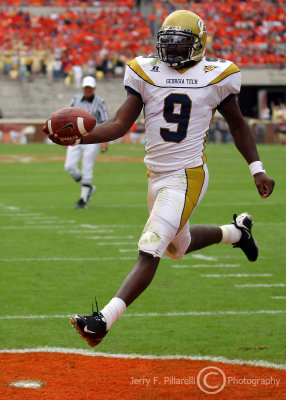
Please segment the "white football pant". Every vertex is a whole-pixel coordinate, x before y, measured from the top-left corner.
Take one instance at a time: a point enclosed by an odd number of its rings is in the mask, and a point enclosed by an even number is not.
[[[189,169],[182,169],[177,171],[166,173],[158,173],[151,171],[148,181],[148,204],[150,215],[138,244],[138,249],[144,252],[151,254],[155,257],[162,257],[165,252],[171,258],[182,258],[191,243],[191,236],[189,230],[189,218],[205,194],[207,189],[209,178],[209,174],[206,164],[198,167]]]
[[[80,183],[82,184],[91,185],[93,177],[93,167],[100,149],[101,144],[90,144],[88,145],[84,145],[68,146],[66,154],[65,166],[65,170],[77,181],[81,179]],[[82,160],[81,172],[78,166],[80,160]]]

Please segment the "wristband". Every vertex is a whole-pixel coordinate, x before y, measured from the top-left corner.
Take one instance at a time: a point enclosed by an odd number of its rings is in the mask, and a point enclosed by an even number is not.
[[[255,161],[250,164],[249,163],[249,168],[251,173],[253,176],[258,173],[266,173],[266,172],[261,161]]]

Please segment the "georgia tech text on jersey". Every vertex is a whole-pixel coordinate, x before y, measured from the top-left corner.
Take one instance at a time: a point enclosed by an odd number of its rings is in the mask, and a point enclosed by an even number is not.
[[[198,84],[198,80],[197,79],[181,78],[177,78],[173,79],[166,79],[166,83],[169,84]]]

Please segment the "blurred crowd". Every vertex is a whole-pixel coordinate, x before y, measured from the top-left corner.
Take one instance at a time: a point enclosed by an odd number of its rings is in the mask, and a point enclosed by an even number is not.
[[[71,0],[1,0],[1,6],[11,7],[28,7],[26,6],[35,7],[44,6],[44,7],[48,6],[53,7],[76,7],[97,6],[103,6],[107,4],[111,6],[126,7],[134,7],[134,1],[130,0]]]
[[[11,78],[20,80],[40,74],[44,74],[50,79],[66,78],[67,85],[72,79],[79,82],[83,74],[97,74],[98,79],[104,76],[122,76],[125,64],[135,56],[154,52],[154,36],[163,19],[172,11],[183,8],[190,9],[197,13],[206,21],[208,30],[207,55],[234,60],[239,67],[268,67],[285,68],[286,42],[286,9],[284,0],[222,0],[213,1],[166,0],[154,0],[154,13],[145,18],[139,10],[141,1],[116,0],[95,1],[89,0],[9,0],[1,2],[0,15],[0,71]],[[48,16],[33,15],[25,5],[63,6],[61,13],[52,11]],[[91,11],[83,7],[79,9],[65,7],[72,5],[86,6],[105,5]],[[145,4],[150,2],[141,0]]]
[[[27,76],[32,76],[41,73],[55,79],[72,76],[80,82],[82,73],[92,75],[97,71],[101,71],[105,75],[122,74],[125,63],[136,55],[143,54],[150,54],[153,50],[153,39],[149,25],[141,13],[134,9],[126,8],[122,10],[113,8],[93,13],[83,10],[65,9],[61,14],[53,13],[49,17],[32,15],[29,11],[23,11],[16,9],[0,11],[0,70],[12,79],[22,80]]]
[[[218,0],[214,1],[206,0],[190,0],[155,0],[155,4],[156,12],[162,20],[171,12],[177,9],[189,9],[202,17],[206,22],[208,34],[208,40],[207,47],[209,56],[214,56],[231,60],[241,67],[277,67],[282,69],[286,67],[286,5],[285,0]]]

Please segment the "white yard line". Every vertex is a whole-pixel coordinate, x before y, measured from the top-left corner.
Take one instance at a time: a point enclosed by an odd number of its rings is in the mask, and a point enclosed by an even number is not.
[[[239,278],[244,277],[271,277],[274,275],[270,274],[203,274],[199,276],[203,277],[212,278],[235,277]]]
[[[127,236],[88,236],[84,238],[86,239],[97,240],[116,239],[134,239],[134,237],[133,235],[129,235]]]
[[[137,245],[137,242],[100,242],[102,243],[97,243],[97,246],[104,246],[109,245],[107,246],[113,245],[111,246],[117,245],[115,246],[128,245]]]
[[[35,261],[39,262],[52,261],[98,261],[129,260],[134,260],[136,259],[135,255],[134,257],[84,257],[80,258],[72,257],[53,257],[33,258],[16,258],[10,259],[4,258],[0,258],[0,262],[28,262]]]
[[[271,296],[272,299],[286,299],[286,296]]]
[[[233,268],[240,267],[240,264],[203,264],[196,264],[194,265],[171,265],[172,268]]]
[[[208,261],[217,261],[217,258],[215,257],[210,256],[206,256],[202,254],[190,254],[191,257],[196,259],[200,259]]]
[[[286,364],[279,364],[266,361],[262,360],[255,360],[251,361],[247,360],[235,359],[232,360],[221,356],[215,356],[187,355],[165,355],[157,356],[159,355],[141,354],[125,354],[121,353],[117,354],[111,353],[95,352],[91,350],[87,350],[71,348],[66,348],[50,347],[45,347],[32,348],[18,349],[4,349],[0,350],[0,353],[22,354],[23,353],[40,353],[44,352],[51,353],[57,353],[74,354],[86,356],[97,357],[115,358],[130,359],[155,359],[168,360],[172,359],[179,360],[207,361],[230,364],[237,365],[245,365],[279,369],[286,370]]]
[[[250,284],[234,285],[237,287],[242,287],[240,288],[249,287],[285,287],[286,285],[283,283],[266,284],[262,284],[258,283],[260,284]]]
[[[170,317],[193,316],[213,316],[232,315],[230,316],[239,315],[251,315],[255,314],[259,315],[264,314],[272,315],[279,314],[285,314],[286,310],[270,310],[244,311],[240,311],[229,310],[225,311],[194,311],[180,312],[158,313],[154,312],[148,313],[123,313],[122,317],[157,317]],[[9,315],[5,316],[0,316],[0,320],[25,319],[55,319],[59,318],[62,319],[72,317],[69,315],[53,314],[55,315],[23,315],[13,316]]]

